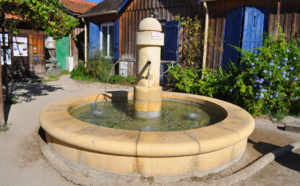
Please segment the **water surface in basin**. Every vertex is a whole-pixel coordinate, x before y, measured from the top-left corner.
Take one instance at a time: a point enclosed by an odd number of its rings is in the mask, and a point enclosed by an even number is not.
[[[161,117],[153,119],[142,119],[134,117],[133,100],[115,100],[98,102],[96,107],[92,103],[80,105],[70,110],[69,113],[74,117],[84,122],[106,127],[119,129],[143,131],[178,131],[199,128],[207,126],[219,122],[226,117],[217,111],[200,104],[192,103],[188,104],[188,102],[168,99],[162,101],[162,110]]]

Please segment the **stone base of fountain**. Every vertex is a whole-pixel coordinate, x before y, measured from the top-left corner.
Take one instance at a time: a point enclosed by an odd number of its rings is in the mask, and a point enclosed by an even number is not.
[[[182,100],[188,100],[192,102],[204,104],[222,113],[227,117],[222,121],[216,124],[202,128],[182,131],[158,132],[133,131],[101,127],[83,122],[72,117],[67,111],[81,104],[101,99],[105,99],[122,98],[127,99],[133,97],[133,93],[118,93],[101,95],[91,94],[67,98],[51,104],[44,109],[40,115],[40,123],[46,134],[46,140],[49,147],[62,159],[69,164],[79,167],[83,167],[95,171],[105,172],[120,175],[138,176],[160,178],[176,176],[184,177],[191,176],[202,176],[214,172],[220,171],[240,159],[246,149],[247,139],[254,129],[255,123],[251,115],[241,108],[235,105],[219,100],[202,96],[163,92],[161,97]]]

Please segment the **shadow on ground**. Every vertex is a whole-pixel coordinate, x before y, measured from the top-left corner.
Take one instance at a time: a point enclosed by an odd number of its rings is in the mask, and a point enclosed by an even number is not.
[[[11,82],[9,85],[9,96],[16,99],[17,103],[26,102],[30,102],[36,100],[37,97],[49,95],[49,93],[54,92],[58,90],[63,90],[63,88],[58,86],[49,85],[41,82]],[[10,108],[11,110],[11,105],[8,104],[4,106],[4,110],[5,118],[9,118]],[[5,95],[5,87],[4,85],[2,89],[3,91],[3,95]]]
[[[54,92],[58,90],[63,90],[63,88],[58,86],[49,85],[41,82],[11,82],[9,85],[9,95],[12,97],[16,98],[16,99],[18,103],[23,102],[30,102],[34,100],[38,97],[41,96],[45,96],[49,94],[50,92]],[[5,92],[5,87],[3,87],[3,92]]]
[[[279,158],[275,160],[278,163],[287,168],[300,172],[300,154],[298,153],[291,152],[286,155]],[[263,154],[268,154],[266,153],[272,152],[282,147],[268,143],[262,142],[255,142],[250,139],[248,139],[248,142],[252,144],[254,149]],[[288,148],[293,149],[292,145]]]

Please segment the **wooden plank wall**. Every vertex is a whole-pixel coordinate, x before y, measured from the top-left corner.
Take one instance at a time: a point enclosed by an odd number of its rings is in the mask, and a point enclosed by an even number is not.
[[[194,0],[171,0],[173,1],[167,0],[134,0],[127,8],[120,18],[120,39],[121,43],[120,50],[121,58],[136,59],[135,34],[138,30],[138,25],[143,18],[149,17],[151,12],[158,12],[157,20],[168,21],[175,20],[175,15],[188,16],[193,16],[198,15],[202,12],[203,6],[195,3]],[[130,63],[129,71],[129,75],[135,75],[136,68],[135,63]]]
[[[19,33],[15,36],[17,37],[27,37],[28,45],[28,56],[14,56],[13,53],[13,47],[12,38],[14,35],[11,33],[9,33],[9,40],[11,52],[11,65],[8,65],[9,72],[14,78],[27,77],[31,76],[34,69],[33,63],[33,58],[30,58],[31,53],[30,40],[29,35],[32,34],[40,34],[44,36],[44,32],[42,31],[37,32],[30,29],[31,28],[26,29],[28,26],[22,23],[17,27],[19,31]],[[40,71],[35,71],[38,73],[42,73],[45,71],[42,67]],[[6,30],[5,30],[6,33],[10,31]]]
[[[233,10],[237,8],[246,6],[253,7],[261,7],[269,10],[269,20],[268,31],[270,35],[278,35],[278,28],[276,22],[279,22],[288,40],[291,36],[296,37],[300,36],[300,0],[220,0],[222,1],[209,2],[207,3],[209,11],[209,27],[215,37],[211,37],[212,44],[208,45],[207,56],[207,62],[206,67],[216,70],[221,66],[222,58],[222,52],[224,35],[225,17],[226,12]],[[121,15],[114,14],[89,18],[87,18],[87,21],[100,22],[111,19],[112,20],[120,19],[120,58],[135,59],[136,54],[135,41],[135,34],[138,29],[138,25],[142,19],[149,17],[150,12],[158,12],[158,19],[168,21],[174,20],[176,15],[180,15],[185,17],[198,15],[202,20],[204,24],[205,11],[202,4],[198,5],[192,0],[133,0],[131,3]],[[134,76],[136,71],[135,63],[130,63],[129,74]]]
[[[214,32],[215,37],[211,39],[215,42],[212,43],[217,47],[208,46],[207,61],[206,66],[210,68],[217,69],[220,67],[222,60],[222,53],[224,34],[225,20],[225,16],[226,12],[233,10],[240,7],[257,7],[264,8],[269,10],[269,20],[268,33],[273,36],[277,36],[278,32],[278,28],[277,23],[279,23],[282,28],[285,35],[286,39],[290,39],[290,37],[299,37],[300,27],[300,1],[298,0],[240,0],[222,0],[224,1],[212,2],[208,3],[209,13],[210,14],[209,25],[210,29]]]

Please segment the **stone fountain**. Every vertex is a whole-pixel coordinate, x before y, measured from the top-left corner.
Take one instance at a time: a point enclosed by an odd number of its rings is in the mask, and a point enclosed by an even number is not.
[[[150,177],[155,180],[162,179],[178,179],[191,176],[201,176],[222,170],[240,159],[245,151],[247,143],[247,139],[254,129],[255,124],[252,116],[240,107],[227,102],[203,96],[180,93],[162,92],[159,84],[160,48],[163,44],[163,36],[159,22],[152,18],[146,18],[139,24],[139,31],[136,36],[138,52],[138,83],[133,92],[94,94],[83,95],[62,99],[47,106],[40,114],[40,123],[46,134],[46,142],[53,153],[67,165],[79,169],[83,168],[92,171],[109,173],[121,176]],[[134,117],[148,119],[161,117],[161,100],[166,98],[174,100],[188,101],[195,104],[204,105],[216,111],[224,116],[223,120],[207,127],[177,131],[140,131],[116,129],[93,125],[79,120],[70,115],[69,111],[80,105],[97,101],[120,99],[134,99]]]

